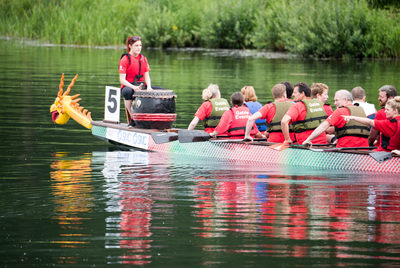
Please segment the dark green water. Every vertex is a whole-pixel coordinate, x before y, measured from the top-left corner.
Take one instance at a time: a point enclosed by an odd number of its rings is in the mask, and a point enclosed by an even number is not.
[[[41,46],[0,40],[0,137],[1,141],[0,170],[0,263],[2,267],[57,266],[74,267],[126,266],[133,264],[155,267],[271,267],[380,266],[400,266],[400,175],[338,173],[334,171],[291,170],[281,171],[204,159],[184,159],[167,155],[135,151],[124,151],[98,140],[73,121],[64,126],[55,126],[51,121],[49,109],[55,98],[61,73],[66,74],[66,85],[77,72],[79,77],[71,93],[81,93],[81,104],[92,112],[93,119],[102,120],[105,85],[118,86],[117,63],[122,50]],[[385,83],[400,87],[400,63],[396,61],[310,61],[295,59],[270,59],[254,56],[244,57],[216,51],[179,52],[175,51],[143,51],[150,61],[153,84],[173,89],[177,95],[177,127],[186,127],[201,101],[201,90],[211,82],[219,84],[223,94],[226,98],[246,84],[253,84],[262,103],[270,99],[269,89],[276,83],[285,80],[292,82],[324,82],[331,88],[330,100],[335,90],[362,85],[368,92],[368,101],[377,104],[378,88]]]

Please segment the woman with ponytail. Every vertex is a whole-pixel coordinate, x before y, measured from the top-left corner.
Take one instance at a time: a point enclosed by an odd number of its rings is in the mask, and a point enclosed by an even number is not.
[[[127,116],[129,116],[129,126],[135,126],[134,122],[132,118],[133,112],[132,106],[133,98],[132,96],[135,91],[145,89],[152,90],[150,75],[149,76],[150,67],[146,58],[146,57],[141,54],[142,44],[141,37],[137,36],[129,36],[126,41],[127,47],[127,53],[122,54],[120,59],[118,68],[119,72],[119,78],[121,85],[121,94],[123,95],[125,107],[127,111]]]

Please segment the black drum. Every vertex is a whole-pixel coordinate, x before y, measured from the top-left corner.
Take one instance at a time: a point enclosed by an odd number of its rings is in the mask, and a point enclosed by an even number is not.
[[[137,128],[146,129],[168,129],[172,128],[172,126],[176,119],[176,112],[175,100],[176,96],[172,90],[144,90],[142,91],[136,91],[133,96],[134,98],[133,107],[133,118],[135,122]]]

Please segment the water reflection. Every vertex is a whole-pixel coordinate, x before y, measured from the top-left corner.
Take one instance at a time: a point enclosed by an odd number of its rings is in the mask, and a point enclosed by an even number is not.
[[[229,258],[239,253],[243,261],[250,256],[252,260],[244,263],[252,263],[254,257],[289,258],[294,265],[297,260],[308,260],[328,264],[345,264],[344,260],[359,264],[367,264],[371,262],[394,264],[400,260],[400,182],[395,178],[383,178],[377,175],[338,174],[338,178],[312,175],[279,175],[282,171],[265,170],[249,166],[241,166],[237,163],[223,162],[208,159],[198,160],[168,156],[167,154],[136,151],[95,152],[72,159],[61,153],[55,154],[51,174],[55,208],[55,219],[63,231],[54,243],[63,248],[82,248],[90,246],[88,225],[94,206],[100,206],[97,200],[104,200],[104,230],[97,230],[104,234],[103,241],[108,264],[156,265],[160,259],[171,260],[179,257],[190,259],[197,255],[202,266],[227,263]],[[79,259],[69,256],[62,256],[59,261],[65,263],[81,263]],[[100,184],[98,193],[93,187],[98,178]],[[187,241],[195,245],[189,250]]]
[[[66,159],[67,153],[58,152],[53,155],[54,160],[51,165],[52,171],[50,172],[51,184],[51,188],[53,196],[54,208],[54,216],[51,218],[56,221],[60,226],[61,232],[58,240],[50,241],[50,243],[57,245],[61,248],[82,248],[87,247],[88,242],[86,238],[91,236],[86,226],[87,221],[91,219],[84,215],[91,212],[94,205],[92,193],[93,192],[91,172],[92,172],[91,164],[92,158],[90,154],[77,159]],[[80,262],[80,258],[73,256],[59,256],[57,263],[72,264]]]
[[[400,254],[400,243],[398,234],[400,233],[400,196],[398,183],[394,185],[354,185],[349,181],[343,185],[338,185],[324,177],[312,177],[266,176],[264,180],[261,175],[245,176],[240,178],[217,175],[207,177],[198,177],[193,197],[197,200],[193,214],[201,226],[193,229],[197,235],[206,239],[225,238],[234,236],[242,241],[249,239],[257,244],[242,244],[225,248],[218,244],[211,245],[206,243],[205,251],[218,252],[229,250],[242,253],[261,252],[269,256],[289,256],[299,258],[315,257],[356,258],[369,256],[377,259],[400,260],[396,254]],[[269,238],[261,244],[259,236]],[[393,245],[393,247],[388,246],[383,249],[382,244]],[[313,183],[302,183],[309,181]]]
[[[106,210],[113,215],[106,218],[106,248],[117,248],[124,249],[124,253],[117,262],[125,264],[147,264],[151,262],[151,249],[152,237],[151,226],[153,205],[155,199],[162,200],[171,201],[171,198],[164,192],[158,191],[157,188],[168,190],[168,184],[163,187],[168,181],[168,172],[161,166],[157,163],[165,163],[166,159],[162,159],[152,156],[148,152],[134,151],[136,152],[122,151],[114,151],[116,152],[94,153],[97,162],[104,162],[104,167],[102,172],[106,180],[106,187],[105,191],[108,198]],[[161,174],[166,176],[165,179],[159,179]],[[153,180],[157,182],[157,186],[153,186]]]

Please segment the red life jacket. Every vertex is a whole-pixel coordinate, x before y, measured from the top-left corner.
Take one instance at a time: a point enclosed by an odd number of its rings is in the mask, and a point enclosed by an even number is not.
[[[227,132],[228,132],[228,136],[232,137],[236,137],[241,138],[239,137],[244,137],[245,133],[246,126],[248,119],[251,115],[250,110],[244,105],[240,107],[234,107],[229,110],[232,112],[233,120],[231,125]]]
[[[397,125],[396,131],[394,135],[391,137],[390,138],[388,146],[384,149],[391,150],[395,150],[400,149],[400,126],[399,117],[395,117],[397,118],[390,119],[391,122],[396,121]],[[383,143],[382,146],[383,147],[384,147]]]
[[[121,55],[121,60],[124,56],[128,56],[129,66],[126,71],[126,80],[130,83],[134,85],[138,85],[142,82],[144,82],[144,76],[143,76],[146,64],[146,60],[144,56],[141,54],[139,54],[139,58],[138,65],[139,63],[139,68],[137,68],[135,64],[132,64],[131,60],[135,60],[134,59],[129,53],[125,53]]]

